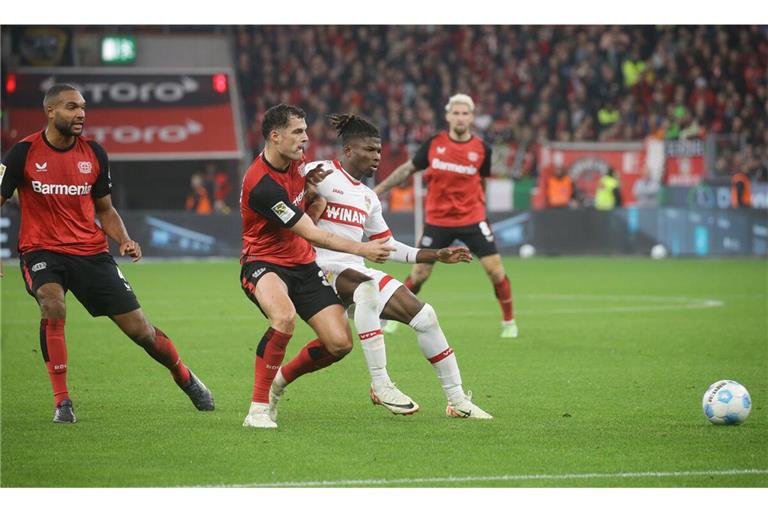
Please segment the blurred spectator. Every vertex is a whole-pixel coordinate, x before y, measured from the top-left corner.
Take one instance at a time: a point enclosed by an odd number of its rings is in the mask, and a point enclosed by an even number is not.
[[[216,212],[227,214],[232,210],[227,201],[233,190],[229,174],[225,170],[219,169],[215,163],[209,162],[206,166],[206,172],[204,182],[205,188],[210,192],[212,189],[213,207]]]
[[[213,210],[210,195],[205,185],[203,175],[196,173],[192,175],[190,182],[190,191],[187,197],[186,204],[186,209],[201,215],[206,215],[211,214]]]
[[[577,206],[576,197],[576,190],[572,180],[563,166],[558,165],[552,175],[547,178],[546,183],[546,199],[548,208],[565,208]]]
[[[731,204],[732,208],[751,208],[751,184],[747,173],[737,168],[732,174],[731,183]]]
[[[654,179],[650,174],[648,168],[645,168],[641,177],[634,182],[632,192],[636,199],[635,206],[642,208],[655,208],[658,204],[658,195],[660,188],[659,181]]]
[[[599,180],[595,195],[595,208],[599,210],[611,210],[622,207],[623,203],[619,181],[615,176],[615,171],[610,167],[606,173]]]
[[[237,66],[244,92],[249,145],[257,152],[262,144],[259,115],[269,105],[284,101],[300,104],[314,117],[330,112],[366,112],[381,127],[384,146],[415,146],[433,132],[442,116],[440,100],[461,89],[476,98],[478,113],[474,130],[490,144],[518,144],[532,151],[542,139],[579,142],[640,140],[649,135],[670,140],[700,137],[710,133],[744,135],[750,155],[765,155],[768,111],[768,28],[759,26],[393,26],[249,26],[236,28]],[[315,145],[333,144],[334,133],[322,129],[312,140]]]

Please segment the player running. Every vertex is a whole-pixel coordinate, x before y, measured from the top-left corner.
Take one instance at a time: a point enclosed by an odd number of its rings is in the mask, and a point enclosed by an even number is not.
[[[420,350],[434,368],[448,401],[446,416],[459,418],[488,419],[493,417],[471,402],[471,396],[464,393],[457,360],[444,335],[432,306],[422,302],[397,280],[381,271],[367,268],[361,257],[318,247],[316,260],[346,306],[354,304],[354,322],[372,378],[370,393],[373,404],[382,405],[395,414],[409,415],[418,411],[419,406],[392,383],[386,369],[386,352],[379,317],[406,323],[415,330]],[[380,160],[382,147],[378,129],[366,120],[353,115],[335,115],[329,117],[342,140],[344,153],[343,165],[337,161],[314,162],[306,168],[315,168],[318,164],[331,172],[317,187],[318,199],[310,205],[307,213],[317,220],[318,228],[359,243],[366,234],[370,240],[385,240],[395,249],[386,259],[406,263],[439,261],[445,263],[470,262],[471,256],[466,248],[416,249],[395,241],[382,215],[381,203],[373,191],[359,180],[376,173]],[[280,399],[287,384],[292,380],[282,368],[278,373],[272,386],[271,400],[276,403]]]
[[[427,184],[426,207],[426,220],[422,237],[419,243],[419,248],[440,248],[448,246],[457,239],[465,243],[473,254],[477,256],[491,281],[503,314],[501,338],[514,338],[518,336],[518,327],[514,318],[511,286],[494,241],[494,236],[488,223],[485,208],[485,178],[490,175],[491,163],[491,148],[469,130],[474,119],[474,102],[467,94],[456,94],[449,99],[445,109],[449,128],[447,132],[441,132],[424,142],[412,159],[399,166],[388,178],[373,189],[380,196],[416,172],[426,169],[425,178]],[[405,284],[415,295],[431,275],[432,263],[415,263]],[[398,324],[390,323],[384,329],[391,333]]]
[[[85,119],[85,99],[75,87],[57,83],[46,92],[43,103],[48,120],[47,129],[29,136],[13,146],[0,167],[0,207],[18,190],[21,218],[18,248],[21,268],[27,291],[39,304],[41,315],[39,334],[41,350],[53,389],[55,410],[53,421],[57,423],[75,423],[76,419],[67,385],[67,355],[65,339],[65,295],[69,289],[92,316],[108,316],[129,337],[159,363],[169,369],[175,382],[189,397],[197,409],[205,411],[215,410],[211,392],[182,362],[173,343],[161,330],[151,324],[143,312],[131,287],[109,253],[106,235],[119,244],[120,255],[129,255],[135,263],[142,257],[140,245],[131,239],[120,216],[111,203],[111,183],[107,153],[99,144],[82,136]]]
[[[271,108],[265,113],[262,130],[266,143],[264,150],[254,161],[244,176],[241,194],[241,213],[243,220],[243,246],[241,260],[241,285],[247,297],[256,304],[269,321],[269,327],[257,346],[252,403],[242,426],[260,428],[277,428],[277,400],[270,400],[270,388],[284,358],[286,347],[294,332],[296,313],[317,333],[318,338],[310,342],[290,361],[282,367],[282,374],[287,382],[337,362],[352,349],[352,335],[340,301],[315,262],[316,254],[310,242],[318,247],[347,252],[379,262],[385,261],[391,250],[384,240],[361,243],[319,229],[303,211],[306,197],[315,193],[314,183],[323,179],[329,171],[316,170],[304,183],[304,149],[308,142],[305,111],[293,106],[282,104]]]

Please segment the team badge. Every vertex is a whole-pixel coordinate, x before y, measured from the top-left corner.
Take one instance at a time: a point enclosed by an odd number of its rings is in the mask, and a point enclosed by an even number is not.
[[[45,262],[39,262],[32,266],[31,269],[33,272],[37,272],[46,268],[47,268],[47,263]]]
[[[469,153],[468,151],[468,159],[473,162],[477,161],[479,158],[479,156],[477,152],[470,151]]]
[[[370,197],[366,196],[364,196],[364,200],[366,211],[370,212],[371,208],[371,201]]]
[[[280,201],[271,207],[272,211],[284,222],[282,223],[287,223],[295,216],[295,212],[286,205],[283,201]]]
[[[81,161],[77,164],[79,172],[85,174],[90,174],[92,171],[92,163],[89,161]]]
[[[0,182],[2,182],[2,178],[6,169],[6,166],[0,163]]]

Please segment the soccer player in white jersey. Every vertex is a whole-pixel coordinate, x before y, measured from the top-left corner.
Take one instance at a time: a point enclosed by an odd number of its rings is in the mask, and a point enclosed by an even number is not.
[[[472,402],[471,396],[464,392],[457,360],[444,335],[432,306],[420,300],[400,282],[384,272],[366,267],[363,258],[317,247],[317,262],[345,305],[350,306],[354,303],[354,322],[372,378],[370,393],[373,403],[384,406],[394,414],[408,415],[417,412],[420,407],[393,384],[387,372],[385,347],[380,318],[398,321],[415,329],[421,352],[433,366],[447,399],[446,416],[458,418],[489,419],[493,417]],[[384,238],[397,249],[390,254],[389,260],[405,263],[428,262],[458,263],[471,261],[472,257],[467,248],[417,249],[395,241],[382,215],[381,204],[376,194],[360,180],[372,176],[378,168],[382,147],[378,129],[363,118],[353,115],[330,115],[330,121],[342,139],[344,156],[342,161],[313,162],[304,168],[314,170],[320,167],[332,171],[317,185],[318,196],[306,211],[315,220],[320,228],[359,242],[365,234],[371,240]],[[279,370],[271,388],[270,403],[274,412],[288,382]]]

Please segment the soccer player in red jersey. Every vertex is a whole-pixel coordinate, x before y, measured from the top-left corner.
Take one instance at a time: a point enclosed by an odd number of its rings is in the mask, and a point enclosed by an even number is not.
[[[262,130],[266,143],[263,151],[246,171],[242,184],[240,209],[243,220],[243,244],[241,260],[241,285],[247,297],[256,304],[268,320],[269,326],[257,346],[252,403],[242,426],[260,428],[276,428],[278,397],[270,396],[270,388],[285,356],[286,347],[294,332],[296,313],[314,330],[318,337],[303,347],[297,356],[282,367],[282,375],[290,382],[302,375],[328,366],[344,357],[352,348],[352,335],[340,301],[315,262],[315,246],[358,255],[376,262],[384,262],[393,248],[387,245],[384,239],[361,243],[318,229],[304,210],[306,196],[316,194],[316,186],[330,171],[312,169],[304,180],[304,149],[308,142],[306,116],[303,110],[290,105],[281,104],[271,108],[265,113]]]
[[[386,179],[374,188],[374,192],[380,196],[416,172],[426,169],[425,180],[427,185],[425,225],[419,248],[441,248],[449,246],[456,239],[461,240],[479,260],[491,281],[503,315],[501,337],[513,338],[518,336],[518,329],[514,317],[511,286],[496,247],[493,234],[487,220],[485,208],[485,178],[490,176],[491,160],[491,148],[469,130],[474,119],[474,102],[467,94],[456,94],[449,99],[445,109],[449,128],[447,132],[441,132],[424,142],[413,158],[402,164]],[[415,263],[405,284],[413,293],[417,293],[432,273],[432,263]],[[391,322],[384,328],[389,333],[398,325]]]
[[[56,84],[46,92],[43,103],[48,120],[47,128],[25,138],[11,148],[0,167],[0,207],[18,191],[21,214],[19,245],[20,264],[27,291],[38,303],[41,311],[40,346],[53,388],[55,408],[53,422],[73,424],[76,420],[67,385],[67,355],[65,339],[65,295],[70,289],[92,316],[108,316],[129,337],[159,363],[169,369],[174,380],[199,410],[214,410],[214,402],[210,391],[182,362],[173,343],[162,331],[151,324],[143,312],[131,287],[109,253],[106,235],[118,242],[120,254],[131,256],[134,262],[142,257],[140,245],[129,237],[122,219],[111,203],[111,183],[107,153],[99,144],[82,136],[86,105],[81,93],[70,85]]]

